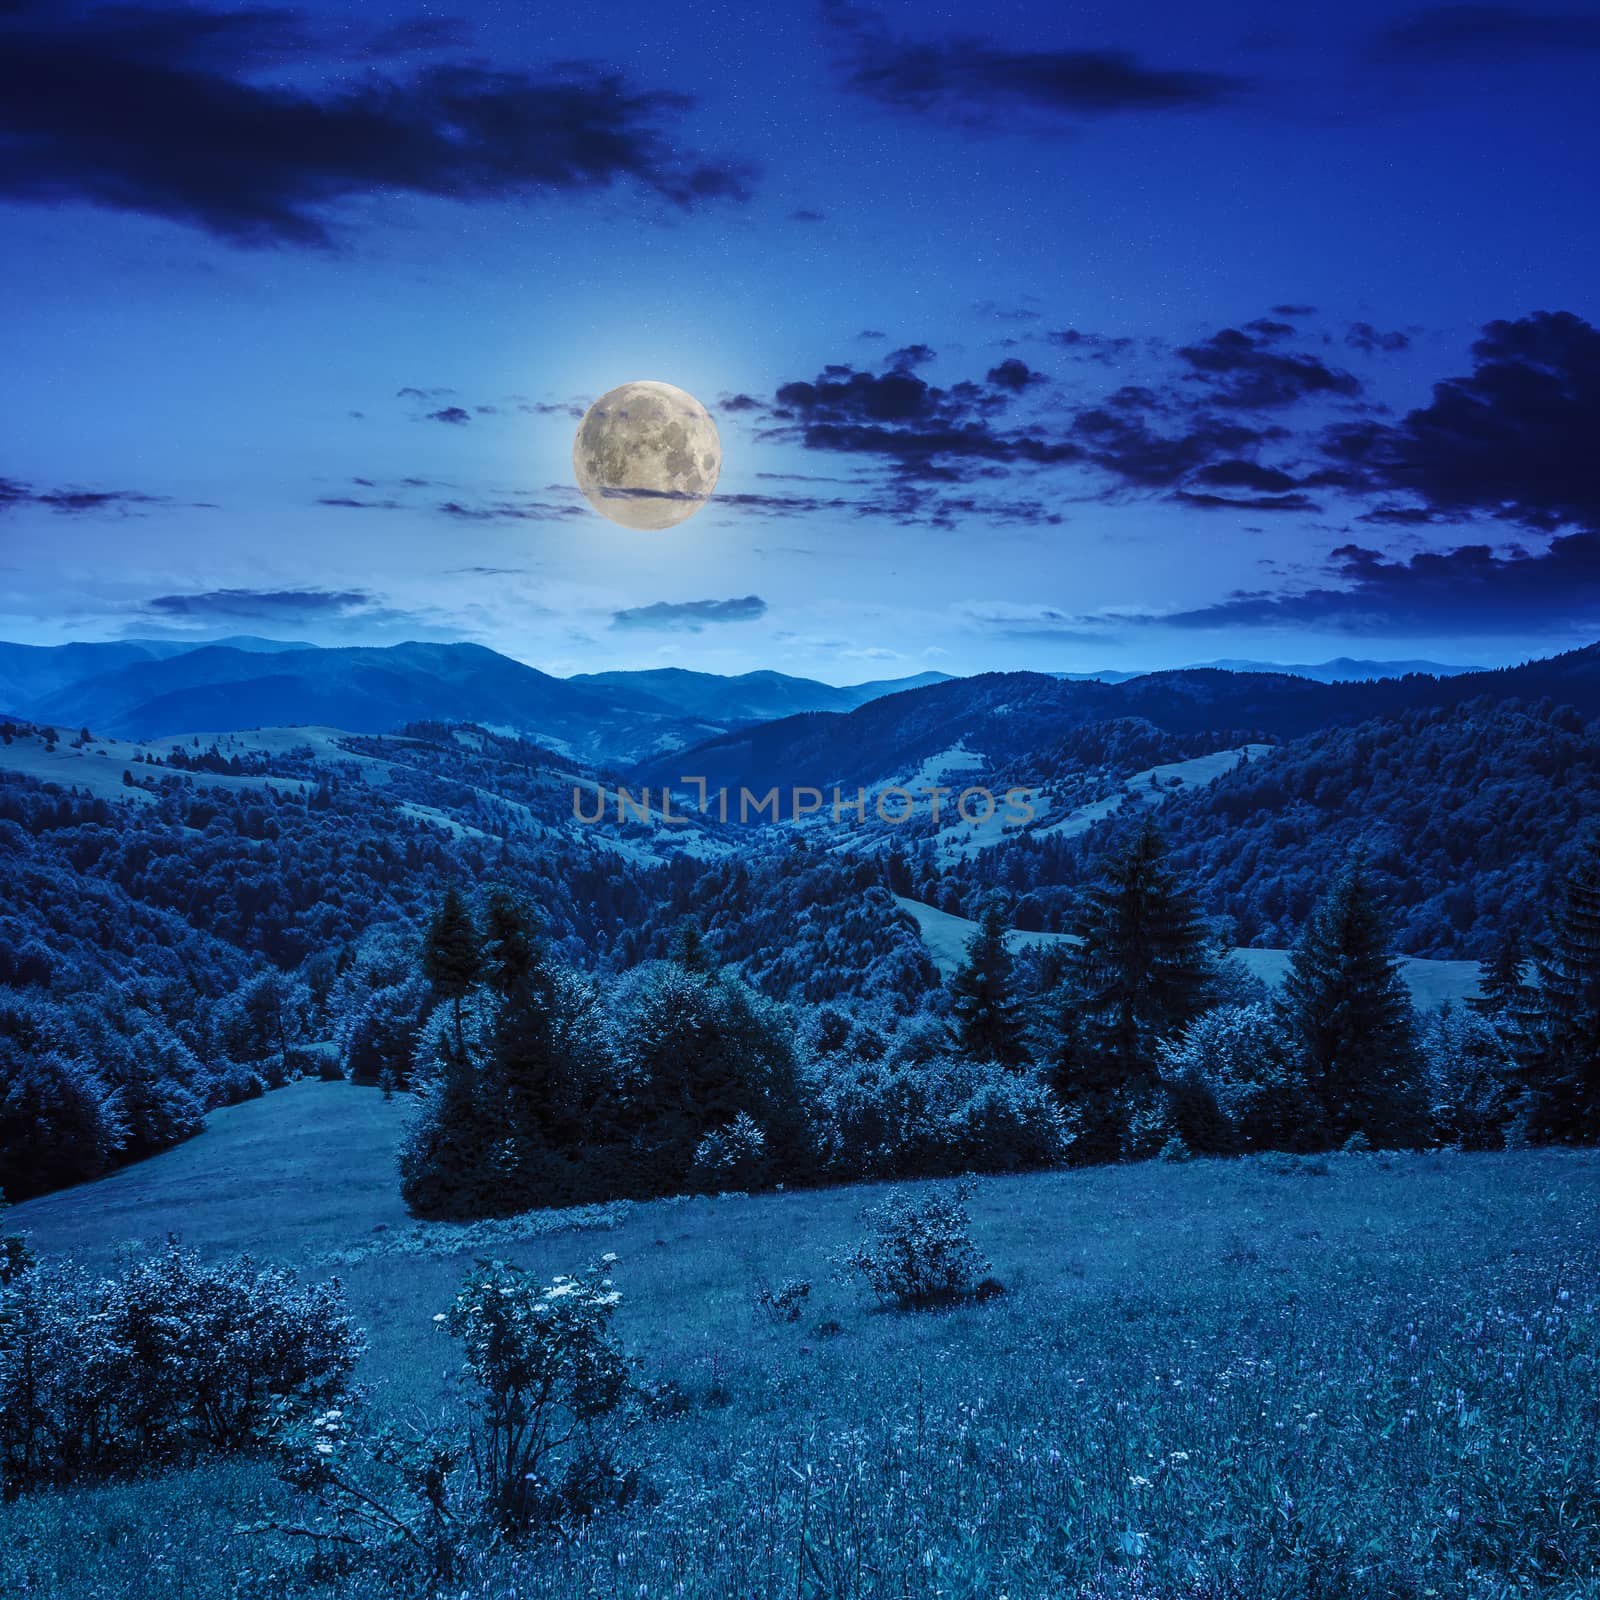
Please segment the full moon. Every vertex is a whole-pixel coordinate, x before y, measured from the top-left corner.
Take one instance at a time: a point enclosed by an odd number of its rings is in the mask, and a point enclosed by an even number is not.
[[[683,522],[709,500],[720,472],[721,448],[716,426],[707,410],[689,393],[661,381],[636,381],[623,384],[600,397],[584,414],[573,443],[573,463],[577,484],[596,510],[621,526],[641,530],[662,530]]]

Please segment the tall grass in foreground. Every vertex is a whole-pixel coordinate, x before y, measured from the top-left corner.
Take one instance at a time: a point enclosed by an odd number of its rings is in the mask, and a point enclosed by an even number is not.
[[[1600,1592],[1600,1165],[1554,1154],[1481,1158],[1331,1158],[1329,1174],[1235,1162],[1012,1180],[983,1187],[973,1203],[975,1235],[1011,1292],[985,1304],[927,1313],[884,1312],[825,1276],[827,1256],[859,1231],[863,1192],[637,1208],[607,1240],[630,1263],[617,1327],[653,1376],[679,1386],[680,1414],[647,1430],[646,1492],[630,1506],[546,1542],[471,1556],[447,1592],[470,1600],[793,1596],[800,1600],[1068,1597],[1138,1600],[1492,1600],[1532,1594],[1578,1600]],[[0,1512],[0,1593],[81,1600],[395,1594],[383,1578],[230,1532],[284,1494],[263,1468],[232,1464],[140,1484],[30,1499]],[[419,1348],[374,1338],[385,1405],[432,1404],[441,1349],[425,1381]],[[755,1270],[790,1271],[810,1264],[817,1283],[801,1323],[773,1322],[750,1305]],[[425,1324],[457,1262],[418,1264],[403,1314]],[[393,1257],[352,1273],[351,1300],[395,1292]],[[582,1234],[536,1241],[541,1266],[578,1259],[593,1241]]]

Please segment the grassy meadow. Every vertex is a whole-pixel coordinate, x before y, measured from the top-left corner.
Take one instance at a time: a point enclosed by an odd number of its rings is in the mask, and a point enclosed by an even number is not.
[[[370,1345],[357,1376],[375,1416],[433,1422],[457,1404],[457,1352],[434,1324],[474,1255],[491,1253],[553,1275],[616,1251],[621,1333],[648,1375],[672,1383],[682,1404],[636,1439],[646,1465],[640,1496],[565,1540],[487,1552],[444,1591],[462,1597],[793,1597],[797,1600],[1006,1596],[1306,1600],[1600,1596],[1600,1154],[1551,1151],[1494,1155],[1354,1155],[1132,1166],[982,1180],[972,1205],[973,1233],[1007,1294],[949,1312],[887,1312],[834,1276],[829,1258],[858,1236],[870,1187],[613,1206],[465,1229],[411,1223],[397,1202],[392,1160],[406,1105],[344,1084],[303,1084],[217,1114],[195,1141],[102,1181],[15,1208],[36,1248],[100,1265],[174,1232],[200,1251],[247,1251],[341,1278]],[[265,1463],[234,1461],[142,1481],[31,1496],[0,1508],[0,1596],[196,1600],[305,1594],[389,1596],[375,1572],[313,1573],[306,1549],[234,1529],[293,1500]],[[812,1284],[800,1322],[775,1324],[754,1305],[758,1288],[790,1277]]]

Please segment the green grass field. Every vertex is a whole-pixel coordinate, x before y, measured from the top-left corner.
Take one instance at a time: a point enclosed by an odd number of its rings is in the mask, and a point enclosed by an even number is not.
[[[1477,962],[1402,957],[1401,973],[1411,992],[1413,1002],[1420,1010],[1433,1010],[1448,1002],[1460,1004],[1479,993],[1479,966]],[[942,977],[947,979],[963,961],[967,946],[977,929],[976,922],[898,894],[895,902],[915,919],[922,938]],[[1291,952],[1281,948],[1249,947],[1235,949],[1233,956],[1254,976],[1275,990],[1283,984],[1288,971]],[[1074,935],[1012,929],[1006,938],[1013,953],[1030,946],[1078,942]]]
[[[974,1234],[1008,1291],[1001,1299],[945,1313],[886,1313],[832,1278],[828,1257],[859,1234],[868,1188],[594,1208],[583,1228],[504,1227],[496,1252],[549,1275],[617,1251],[621,1333],[650,1375],[673,1380],[687,1400],[683,1414],[646,1432],[647,1494],[568,1542],[487,1554],[446,1591],[452,1596],[799,1597],[1229,1597],[1300,1600],[1600,1595],[1600,1155],[1544,1152],[1157,1164],[984,1180],[973,1203]],[[392,1159],[405,1108],[364,1089],[308,1082],[224,1112],[192,1143],[94,1184],[15,1208],[36,1247],[108,1265],[129,1244],[177,1233],[202,1252],[249,1250],[325,1273],[333,1256],[371,1346],[359,1375],[377,1413],[430,1420],[455,1401],[456,1354],[430,1318],[444,1307],[482,1236],[409,1223],[395,1199]],[[32,1497],[0,1509],[0,1595],[78,1599],[391,1593],[374,1577],[309,1591],[295,1574],[306,1553],[232,1529],[287,1499],[264,1464],[233,1462],[162,1478]],[[776,1327],[754,1311],[756,1285],[788,1276],[813,1283],[803,1322]]]

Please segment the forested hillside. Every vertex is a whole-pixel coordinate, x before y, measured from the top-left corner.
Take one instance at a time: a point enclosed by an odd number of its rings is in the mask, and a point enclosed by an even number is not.
[[[1291,945],[1329,874],[1354,848],[1362,849],[1392,908],[1400,950],[1438,959],[1486,957],[1506,932],[1532,936],[1543,920],[1552,887],[1572,860],[1584,821],[1600,814],[1600,725],[1569,706],[1479,699],[1463,705],[1414,711],[1292,740],[1264,758],[1240,764],[1208,786],[1171,795],[1159,809],[1177,861],[1195,882],[1207,911],[1225,919],[1241,945]],[[1071,918],[1076,887],[1088,880],[1118,821],[1076,836],[1024,835],[953,869],[961,906],[974,907],[991,884],[1025,897],[1040,927],[1065,927]]]

